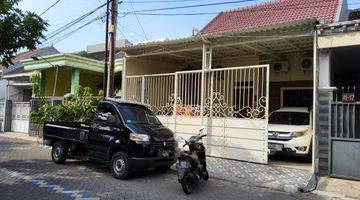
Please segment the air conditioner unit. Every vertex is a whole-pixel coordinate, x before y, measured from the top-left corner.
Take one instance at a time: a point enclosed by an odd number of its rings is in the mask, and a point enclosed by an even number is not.
[[[272,68],[273,71],[278,73],[281,72],[288,72],[289,70],[289,65],[288,61],[281,61],[273,63]]]
[[[305,71],[309,71],[312,70],[313,66],[313,61],[312,57],[305,57],[303,58],[302,58],[300,62],[300,66],[301,70]]]

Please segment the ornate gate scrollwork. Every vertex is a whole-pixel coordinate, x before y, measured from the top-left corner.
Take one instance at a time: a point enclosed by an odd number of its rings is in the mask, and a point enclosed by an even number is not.
[[[237,118],[244,118],[248,119],[263,118],[265,117],[266,101],[266,97],[260,97],[256,102],[256,106],[252,107],[248,106],[245,106],[241,108],[239,108],[235,105],[229,105],[225,99],[224,95],[223,95],[219,92],[214,92],[211,99],[211,97],[207,97],[205,101],[204,110],[204,116],[210,117],[214,117]]]

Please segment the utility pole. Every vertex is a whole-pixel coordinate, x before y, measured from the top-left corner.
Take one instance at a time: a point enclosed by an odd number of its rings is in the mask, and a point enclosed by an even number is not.
[[[109,35],[110,39],[109,48],[109,65],[107,75],[107,80],[106,97],[113,97],[114,95],[114,76],[115,60],[116,40],[117,21],[118,11],[118,0],[112,0],[111,3],[111,22],[109,28]]]
[[[108,49],[109,37],[108,31],[109,33],[109,9],[110,5],[109,5],[111,0],[107,0],[106,13],[105,38],[105,52],[104,67],[103,84],[103,96],[104,98],[107,97],[107,92],[108,72],[108,63],[109,53]]]

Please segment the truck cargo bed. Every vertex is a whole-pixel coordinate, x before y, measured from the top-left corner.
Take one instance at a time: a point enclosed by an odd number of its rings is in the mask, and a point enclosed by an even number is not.
[[[87,139],[88,135],[90,129],[88,124],[69,122],[49,122],[44,124],[44,139],[46,140],[56,138],[78,142],[85,143]]]

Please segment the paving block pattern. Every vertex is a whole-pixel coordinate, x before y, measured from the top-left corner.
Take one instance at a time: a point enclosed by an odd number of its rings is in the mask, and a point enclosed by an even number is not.
[[[153,171],[136,172],[129,180],[123,181],[113,178],[107,166],[88,161],[69,160],[65,164],[61,165],[54,164],[51,160],[50,149],[31,142],[0,137],[0,200],[27,199],[51,199],[55,200],[60,199],[135,199],[180,200],[190,198],[200,200],[237,199],[261,199],[265,200],[274,199],[320,199],[318,196],[305,194],[290,194],[265,188],[252,187],[245,184],[241,184],[215,179],[211,179],[207,182],[199,185],[191,196],[186,196],[183,192],[174,172],[164,173]]]
[[[312,175],[311,171],[304,170],[291,168],[282,167],[267,165],[246,162],[210,157],[207,160],[209,173],[214,177],[233,181],[237,182],[241,181],[253,185],[281,190],[288,192],[295,192],[299,189],[297,188],[306,186],[310,179]]]

